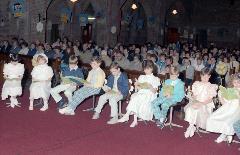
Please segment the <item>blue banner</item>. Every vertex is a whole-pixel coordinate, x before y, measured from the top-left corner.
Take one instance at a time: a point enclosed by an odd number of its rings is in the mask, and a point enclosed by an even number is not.
[[[20,17],[24,15],[25,11],[25,0],[12,0],[10,4],[10,9],[12,13],[14,16],[15,17]]]
[[[79,16],[79,20],[80,26],[86,26],[88,23],[88,14],[80,13]]]
[[[61,22],[66,23],[70,22],[72,17],[72,12],[70,8],[67,8],[65,7],[61,9],[61,14],[60,19],[61,17]]]

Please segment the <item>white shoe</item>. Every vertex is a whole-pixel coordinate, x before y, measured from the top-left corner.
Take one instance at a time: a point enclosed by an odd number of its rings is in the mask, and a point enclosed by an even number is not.
[[[20,107],[21,107],[21,103],[16,103],[15,106]]]
[[[132,128],[133,128],[138,125],[138,123],[134,121],[133,121],[130,126]]]
[[[129,120],[129,116],[125,115],[122,117],[122,118],[117,121],[117,122],[121,123],[126,122]]]
[[[216,143],[220,143],[226,140],[227,136],[223,134],[221,134],[215,141]]]
[[[196,129],[196,127],[194,126],[192,126],[189,134],[189,137],[193,137],[195,133]]]
[[[29,106],[29,110],[32,111],[33,110],[33,106]]]
[[[227,140],[228,144],[231,144],[233,139],[233,137],[231,136],[227,136]]]
[[[94,120],[99,119],[100,115],[99,113],[95,112],[92,118]]]
[[[108,124],[114,124],[118,123],[118,117],[114,117],[110,119],[107,123]]]
[[[48,109],[48,105],[44,105],[40,110],[41,111],[46,111]]]
[[[190,136],[191,128],[193,127],[189,126],[185,132],[184,134],[185,138],[189,138]]]
[[[14,103],[10,103],[10,105],[13,109],[15,106],[15,104]]]
[[[62,109],[59,109],[59,113],[65,115],[75,115],[75,112],[71,109],[68,107],[66,107]]]

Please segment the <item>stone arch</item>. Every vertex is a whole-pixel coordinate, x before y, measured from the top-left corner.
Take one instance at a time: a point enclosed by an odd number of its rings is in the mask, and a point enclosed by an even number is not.
[[[134,44],[132,43],[142,44],[146,42],[147,40],[147,32],[148,28],[146,11],[143,6],[144,5],[140,2],[141,1],[137,2],[138,7],[136,10],[132,10],[131,7],[134,1],[130,0],[132,1],[127,1],[121,10],[122,12],[121,27],[119,41],[125,44]],[[142,26],[138,27],[137,25],[138,22],[142,23]],[[126,18],[130,17],[129,18],[129,19]]]

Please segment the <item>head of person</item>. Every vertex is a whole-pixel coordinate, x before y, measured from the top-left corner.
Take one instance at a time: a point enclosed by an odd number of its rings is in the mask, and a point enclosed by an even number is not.
[[[139,48],[135,48],[135,54],[140,54],[140,49]]]
[[[174,62],[173,61],[172,57],[168,57],[166,60],[166,64],[169,65],[170,65]]]
[[[9,55],[11,64],[12,64],[16,65],[19,61],[20,60],[18,55],[14,54],[11,54]]]
[[[201,71],[200,75],[201,77],[201,81],[204,82],[208,82],[211,76],[211,69],[207,68],[203,68]]]
[[[216,63],[216,59],[213,57],[209,60],[211,60],[211,64],[215,64]]]
[[[197,65],[201,65],[202,63],[202,59],[201,58],[197,58]]]
[[[191,63],[190,59],[185,59],[185,65],[187,66],[191,65]]]
[[[75,68],[78,64],[78,59],[75,55],[71,55],[69,58],[69,68],[71,69]]]
[[[18,43],[19,44],[17,40],[18,39],[13,39],[13,47],[18,47]]]
[[[27,47],[29,45],[25,42],[24,41],[21,45],[22,50],[23,49]]]
[[[136,62],[140,62],[139,56],[137,55],[135,55],[133,61]]]
[[[110,65],[110,72],[111,72],[113,76],[118,76],[120,74],[121,70],[121,69],[118,63],[114,62]]]
[[[92,68],[92,69],[96,69],[99,68],[102,62],[102,59],[100,57],[96,56],[94,56],[91,60],[90,64]]]
[[[161,61],[165,61],[165,54],[160,54],[160,59]]]
[[[203,55],[203,60],[206,61],[208,60],[208,55],[206,54]]]
[[[118,61],[122,60],[124,56],[123,57],[123,53],[119,51],[117,51],[115,57],[116,60]]]
[[[157,56],[155,54],[151,54],[151,60],[155,63],[157,60]]]
[[[40,65],[46,64],[48,61],[47,57],[43,55],[41,55],[41,54],[37,56],[37,64]]]
[[[170,79],[173,80],[179,79],[178,78],[179,74],[179,70],[177,66],[171,66],[169,70],[170,75]]]
[[[107,51],[106,50],[102,50],[101,52],[101,56],[107,56]]]
[[[146,60],[144,64],[143,65],[143,69],[145,74],[148,75],[152,74],[154,69],[154,63],[150,60]]]
[[[228,84],[228,87],[233,87],[239,89],[240,89],[240,73],[236,73],[236,74],[231,75],[230,80]]]
[[[44,46],[45,50],[47,51],[51,50],[51,46],[47,43],[45,43]]]
[[[230,61],[228,57],[224,57],[223,60],[224,63],[229,63],[229,61]]]
[[[37,47],[37,50],[40,51],[44,50],[44,45],[40,43]]]
[[[30,47],[31,49],[35,49],[36,47],[35,43],[31,43]]]
[[[58,53],[56,54],[60,53],[61,49],[60,46],[55,46],[54,49],[55,53]]]

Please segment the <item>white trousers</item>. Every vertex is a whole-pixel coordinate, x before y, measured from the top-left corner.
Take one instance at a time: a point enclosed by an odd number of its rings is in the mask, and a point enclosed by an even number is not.
[[[99,99],[97,107],[96,106],[95,110],[97,113],[101,113],[101,111],[103,107],[107,102],[107,100],[109,100],[109,104],[111,108],[111,117],[117,117],[118,115],[118,101],[122,100],[123,98],[124,97],[120,94],[104,93],[106,94],[101,95]]]
[[[52,88],[50,92],[52,96],[55,101],[55,102],[59,102],[62,98],[60,94],[62,92],[64,92],[65,95],[68,99],[68,101],[71,101],[73,92],[76,90],[76,86],[72,86],[71,84],[61,84],[57,86],[53,88]]]

